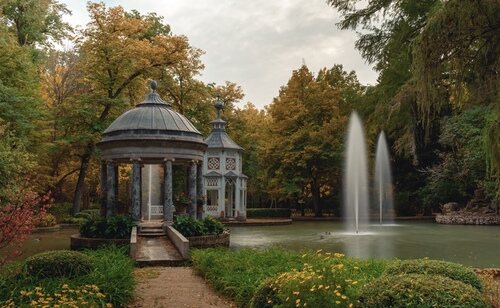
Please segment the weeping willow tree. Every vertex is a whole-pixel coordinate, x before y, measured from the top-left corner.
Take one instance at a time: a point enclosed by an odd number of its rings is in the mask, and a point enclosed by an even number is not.
[[[496,180],[497,197],[500,197],[500,147],[498,141],[500,130],[499,106],[500,88],[499,72],[500,64],[500,2],[496,0],[450,0],[443,3],[430,17],[415,40],[413,48],[412,81],[414,85],[419,113],[423,116],[424,123],[428,128],[442,109],[450,106],[457,112],[474,105],[494,105],[493,112],[494,114],[483,132],[485,152],[489,174]]]

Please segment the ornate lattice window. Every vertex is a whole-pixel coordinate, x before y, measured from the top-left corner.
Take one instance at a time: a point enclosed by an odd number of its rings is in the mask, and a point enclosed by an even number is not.
[[[207,178],[207,186],[218,186],[218,178],[214,177],[211,177]]]
[[[209,170],[219,169],[220,167],[220,162],[219,158],[215,157],[209,157],[208,159],[208,163],[207,165]]]
[[[235,170],[236,168],[236,159],[234,158],[226,158],[226,169],[229,170]]]

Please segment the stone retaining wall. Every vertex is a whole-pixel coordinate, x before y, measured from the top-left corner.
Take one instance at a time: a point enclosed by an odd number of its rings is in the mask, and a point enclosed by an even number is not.
[[[224,234],[214,235],[200,236],[192,237],[188,237],[190,247],[199,248],[222,247],[229,247],[230,241],[230,234],[228,233],[222,233]]]
[[[500,215],[474,215],[452,214],[446,215],[436,215],[436,222],[442,224],[451,224],[472,225],[500,225]]]
[[[122,246],[129,245],[131,239],[115,239],[93,238],[84,238],[79,235],[81,234],[75,234],[70,237],[70,244],[71,250],[92,249],[97,249],[107,245],[112,245]]]

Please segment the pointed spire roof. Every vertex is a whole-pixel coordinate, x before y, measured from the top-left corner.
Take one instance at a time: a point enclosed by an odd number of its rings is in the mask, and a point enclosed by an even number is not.
[[[226,131],[226,122],[221,117],[221,112],[223,108],[223,104],[219,97],[217,97],[214,106],[217,112],[217,118],[211,122],[212,124],[212,131],[205,141],[208,145],[208,149],[233,149],[241,151],[244,150],[230,138]]]

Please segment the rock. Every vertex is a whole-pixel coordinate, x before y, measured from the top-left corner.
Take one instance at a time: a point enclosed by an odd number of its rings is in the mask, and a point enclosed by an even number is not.
[[[453,212],[457,211],[458,207],[458,203],[454,202],[450,202],[441,206],[442,213],[445,215],[450,214]]]

